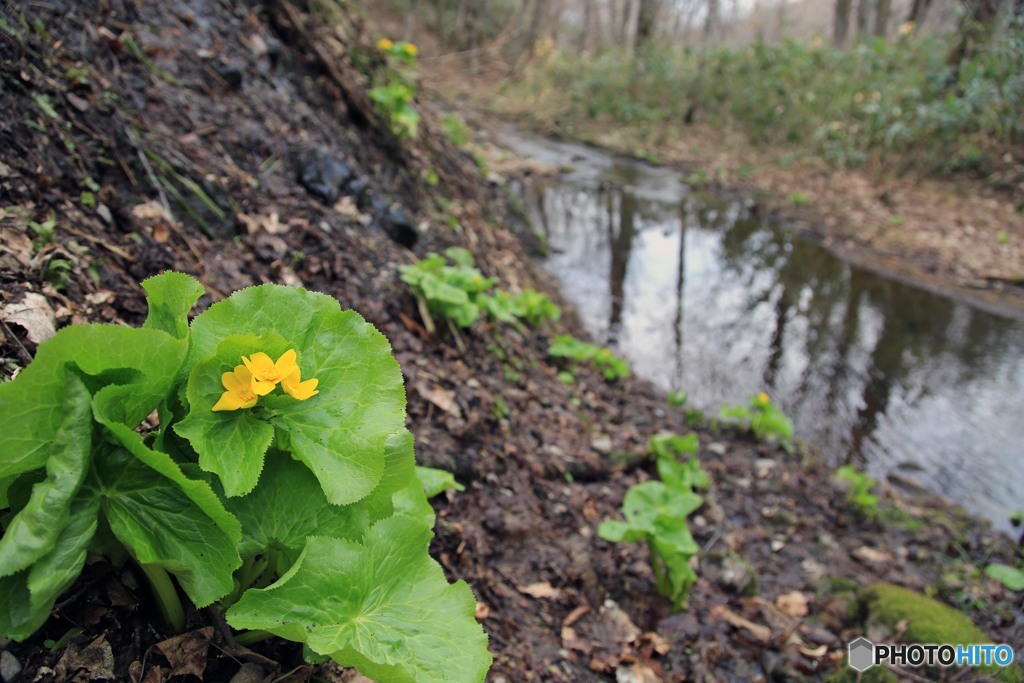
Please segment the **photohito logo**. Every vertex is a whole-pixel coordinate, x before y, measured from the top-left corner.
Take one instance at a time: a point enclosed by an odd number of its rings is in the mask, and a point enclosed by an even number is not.
[[[1009,666],[1014,661],[1014,650],[1007,644],[977,644],[963,645],[941,644],[875,644],[861,636],[848,644],[848,661],[851,668],[862,672],[875,665],[886,663],[893,665],[914,667],[927,666]]]

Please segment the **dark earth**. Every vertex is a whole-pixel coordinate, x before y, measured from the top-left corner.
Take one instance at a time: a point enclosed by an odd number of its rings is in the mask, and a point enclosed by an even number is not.
[[[419,462],[451,470],[467,490],[435,499],[438,521],[431,551],[450,575],[472,585],[494,658],[489,681],[700,681],[817,680],[845,670],[846,643],[864,633],[855,591],[881,580],[924,591],[965,613],[997,643],[1024,644],[1023,598],[980,572],[990,562],[1016,563],[1016,543],[906,479],[883,483],[879,515],[869,520],[845,502],[845,490],[810,445],[788,453],[743,435],[700,428],[700,460],[714,483],[690,525],[703,550],[688,608],[676,615],[656,592],[645,546],[607,543],[595,535],[600,520],[617,517],[626,488],[656,475],[646,447],[650,436],[662,430],[688,432],[686,411],[672,407],[649,385],[631,378],[610,383],[584,367],[570,386],[560,382],[546,347],[558,332],[586,336],[568,309],[560,322],[534,332],[482,321],[454,336],[444,328],[428,335],[396,267],[456,244],[472,250],[482,271],[509,290],[534,287],[559,297],[516,236],[530,232],[499,184],[486,181],[471,157],[448,142],[425,100],[420,135],[414,143],[394,136],[365,93],[385,66],[357,16],[329,2],[174,0],[160,3],[48,1],[8,5],[0,17],[0,198],[6,210],[0,222],[0,351],[5,380],[30,361],[37,344],[57,327],[88,321],[140,324],[146,314],[140,280],[169,268],[193,274],[207,287],[200,309],[249,284],[277,282],[329,293],[373,323],[390,339],[405,376]],[[258,681],[355,680],[354,672],[303,663],[299,646],[277,640],[241,648],[214,609],[189,612],[189,634],[172,634],[162,626],[143,580],[133,569],[94,562],[60,601],[50,621],[29,641],[3,644],[4,680]],[[29,227],[53,217],[56,229],[50,241]],[[968,680],[969,672],[949,672],[947,680]]]

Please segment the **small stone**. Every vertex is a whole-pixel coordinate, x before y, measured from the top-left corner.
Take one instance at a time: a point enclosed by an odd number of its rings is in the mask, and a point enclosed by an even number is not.
[[[770,543],[770,545],[772,552],[778,552],[786,545],[782,540],[773,539]]]
[[[237,673],[230,679],[230,683],[262,683],[267,677],[266,672],[259,666],[253,663],[248,662],[243,664]]]
[[[593,450],[602,455],[609,455],[614,447],[610,436],[602,434],[593,438],[591,442],[591,446]]]
[[[756,595],[758,588],[758,580],[753,566],[739,555],[729,554],[723,558],[719,583],[723,588],[737,595],[750,596]]]
[[[765,478],[771,470],[776,467],[778,463],[776,460],[769,458],[756,458],[754,465],[757,478]]]
[[[226,64],[219,64],[214,66],[214,70],[219,78],[226,87],[237,90],[241,88],[243,81],[243,69],[238,65],[231,62]]]
[[[22,666],[15,656],[6,650],[0,653],[0,677],[6,683],[14,680],[22,672]]]
[[[298,179],[301,185],[307,189],[310,193],[319,198],[329,205],[333,205],[340,195],[340,189],[354,174],[353,170],[347,163],[331,158],[322,151],[314,150],[302,161]]]
[[[713,442],[706,447],[706,450],[711,453],[720,456],[725,456],[727,449],[724,443],[718,442]]]

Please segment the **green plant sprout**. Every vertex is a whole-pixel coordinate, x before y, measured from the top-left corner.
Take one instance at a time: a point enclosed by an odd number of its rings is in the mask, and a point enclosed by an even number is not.
[[[872,488],[876,485],[875,481],[862,472],[857,471],[852,465],[846,465],[839,468],[835,475],[838,480],[848,482],[850,486],[846,495],[846,501],[867,519],[874,519],[878,514],[879,498],[871,493]]]
[[[591,343],[580,340],[570,335],[557,335],[547,351],[550,356],[558,358],[566,358],[577,363],[591,362],[607,381],[612,381],[630,376],[630,369],[627,361],[617,357],[609,349]],[[574,373],[574,368],[568,372]]]
[[[515,295],[500,289],[490,293],[497,283],[497,279],[484,277],[476,266],[472,254],[464,248],[452,247],[445,251],[445,256],[432,252],[415,264],[398,266],[401,278],[411,289],[417,300],[421,316],[428,331],[432,333],[436,327],[434,319],[448,320],[462,328],[470,327],[485,312],[493,320],[518,325],[523,321],[537,328],[547,320],[558,320],[561,310],[543,294],[529,288]]]
[[[342,310],[333,297],[271,283],[237,291],[188,322],[187,315],[204,288],[188,275],[167,272],[143,282],[150,312],[142,328],[92,324],[70,326],[39,347],[36,357],[14,380],[0,385],[0,507],[5,531],[0,541],[0,636],[24,641],[45,623],[58,597],[75,582],[89,555],[103,555],[116,565],[133,562],[148,579],[162,614],[176,633],[186,628],[179,588],[196,607],[221,610],[243,644],[276,634],[380,681],[482,681],[491,662],[486,636],[474,617],[475,599],[463,581],[451,585],[427,551],[435,518],[415,466],[413,437],[405,428],[405,394],[401,371],[386,338],[354,311]],[[139,427],[156,410],[157,427]]]
[[[656,459],[657,471],[661,480],[679,488],[694,489],[707,489],[710,485],[710,478],[700,465],[696,457],[699,447],[699,440],[696,432],[683,437],[671,432],[662,432],[651,437],[649,444],[649,451]],[[680,462],[679,458],[684,455],[692,456],[684,462]]]
[[[985,570],[986,575],[999,581],[1003,586],[1009,590],[1019,592],[1024,591],[1024,572],[1022,569],[998,563],[994,563],[987,566]]]
[[[749,406],[722,406],[718,418],[727,424],[744,430],[749,429],[759,440],[770,443],[778,443],[787,451],[792,451],[793,445],[794,426],[791,420],[770,398],[766,393],[762,392],[750,397]]]
[[[700,551],[689,530],[686,518],[703,504],[703,498],[684,486],[677,486],[659,481],[648,481],[633,486],[626,493],[621,507],[626,521],[605,520],[598,526],[598,536],[612,542],[646,541],[648,548],[659,594],[670,599],[675,610],[685,607],[692,586],[698,577],[689,561]]]
[[[377,105],[382,114],[386,116],[392,131],[398,137],[416,138],[421,117],[412,104],[416,96],[416,74],[418,50],[414,44],[402,41],[396,43],[386,38],[381,38],[376,44],[377,48],[391,59],[390,66],[386,71],[387,83],[369,89],[368,95]]]
[[[469,132],[463,120],[458,114],[451,113],[444,116],[441,120],[441,124],[442,130],[451,143],[457,147],[461,147],[467,143],[469,139]]]
[[[667,403],[672,407],[677,408],[683,408],[686,404],[688,400],[688,393],[684,390],[678,390],[668,394],[666,398]]]
[[[598,526],[598,535],[609,542],[647,541],[658,592],[670,599],[675,610],[685,607],[692,586],[698,579],[690,560],[700,551],[689,530],[686,518],[703,504],[703,498],[694,493],[694,488],[709,488],[710,479],[693,456],[685,464],[678,460],[679,456],[696,454],[699,449],[698,435],[692,434],[683,437],[671,432],[662,432],[651,437],[648,450],[655,456],[660,481],[648,481],[632,486],[625,495],[622,508],[625,521],[605,520]]]

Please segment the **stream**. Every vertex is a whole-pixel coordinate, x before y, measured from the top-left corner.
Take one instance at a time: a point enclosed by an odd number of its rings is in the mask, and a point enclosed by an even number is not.
[[[723,404],[746,404],[752,394],[765,390],[795,422],[797,439],[817,444],[832,465],[853,464],[880,481],[893,472],[912,477],[1010,532],[1009,514],[1024,509],[1024,322],[991,314],[969,304],[887,278],[839,259],[821,246],[760,221],[742,204],[689,188],[678,172],[622,159],[582,145],[551,141],[503,128],[499,143],[521,155],[564,168],[558,177],[534,177],[517,189],[536,230],[546,238],[550,252],[542,267],[557,277],[592,336],[628,359],[635,374],[668,391],[688,391],[688,405],[714,416]]]

